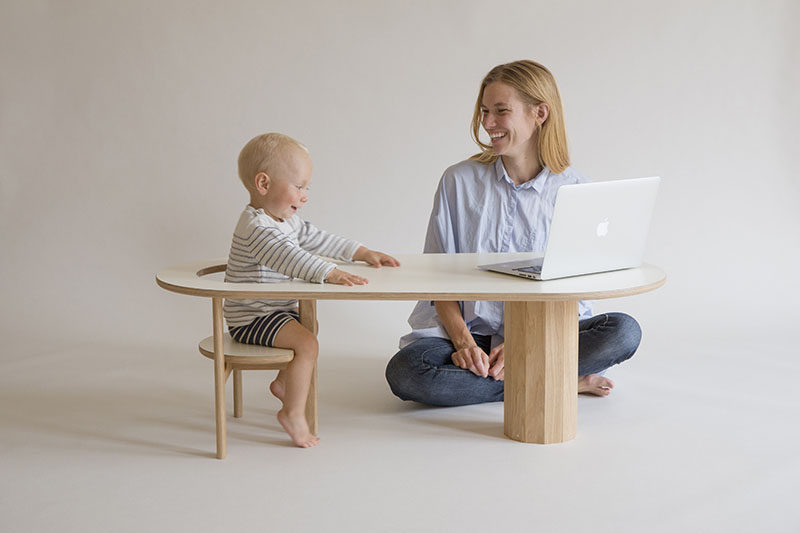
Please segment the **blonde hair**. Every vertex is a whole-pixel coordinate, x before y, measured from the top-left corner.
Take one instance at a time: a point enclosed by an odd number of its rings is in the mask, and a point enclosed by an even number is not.
[[[501,82],[515,89],[523,102],[533,107],[544,102],[549,108],[548,117],[540,127],[538,139],[539,163],[550,168],[555,173],[562,173],[570,165],[565,127],[562,100],[554,77],[548,69],[539,63],[529,60],[522,60],[496,66],[482,80],[475,107],[471,125],[472,138],[483,150],[469,159],[488,164],[494,163],[498,157],[493,151],[491,146],[481,142],[479,135],[482,119],[481,105],[485,89],[490,83]]]
[[[290,148],[298,148],[308,153],[308,149],[303,144],[288,136],[278,133],[267,133],[255,137],[248,142],[241,151],[238,158],[238,168],[239,178],[248,189],[252,186],[251,181],[257,173],[264,172],[273,177],[283,168]]]

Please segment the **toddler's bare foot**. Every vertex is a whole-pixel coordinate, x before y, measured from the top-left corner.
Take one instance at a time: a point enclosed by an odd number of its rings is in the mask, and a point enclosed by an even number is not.
[[[290,436],[296,445],[303,448],[308,448],[314,446],[319,443],[320,439],[311,433],[304,415],[300,415],[295,417],[289,417],[282,408],[277,414],[278,420],[285,430]]]
[[[282,402],[285,394],[285,386],[282,380],[278,377],[268,386],[272,394]]]
[[[588,375],[580,377],[578,383],[578,394],[589,394],[599,396],[608,396],[614,386],[613,381],[597,374],[588,374]]]

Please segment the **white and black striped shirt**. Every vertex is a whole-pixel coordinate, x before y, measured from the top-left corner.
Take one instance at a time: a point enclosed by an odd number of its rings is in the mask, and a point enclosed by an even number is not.
[[[323,231],[295,215],[281,222],[275,221],[262,210],[248,205],[242,213],[234,233],[225,275],[225,282],[272,283],[294,278],[320,283],[336,265],[317,256],[349,261],[361,244]],[[249,325],[254,319],[274,311],[296,309],[297,300],[268,301],[264,300],[226,299],[224,305],[224,314],[228,327]]]

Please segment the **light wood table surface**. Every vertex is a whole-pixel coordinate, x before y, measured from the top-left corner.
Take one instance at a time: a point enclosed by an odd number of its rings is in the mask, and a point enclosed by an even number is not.
[[[666,275],[660,268],[647,264],[637,268],[547,281],[534,281],[476,269],[476,265],[536,257],[532,253],[512,254],[413,254],[396,256],[402,266],[376,269],[364,264],[345,264],[342,269],[369,279],[369,285],[349,287],[330,284],[317,284],[295,280],[278,283],[227,283],[204,275],[225,270],[226,259],[190,263],[163,270],[156,275],[158,285],[173,292],[211,298],[214,302],[214,334],[222,334],[222,298],[234,298],[321,300],[374,300],[505,301],[505,380],[504,431],[507,436],[518,441],[536,443],[557,443],[575,438],[577,417],[578,301],[611,298],[640,294],[656,289],[665,283]]]

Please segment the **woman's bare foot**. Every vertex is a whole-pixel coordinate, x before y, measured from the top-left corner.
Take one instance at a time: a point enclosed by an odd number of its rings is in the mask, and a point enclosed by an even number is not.
[[[599,396],[608,396],[614,386],[613,381],[597,374],[587,374],[589,375],[579,377],[578,386],[578,394],[589,394]]]
[[[278,420],[297,446],[303,448],[308,448],[314,446],[319,443],[320,439],[311,433],[304,415],[295,416],[288,416],[282,408],[277,414]]]
[[[285,393],[285,386],[282,379],[280,375],[269,385],[270,392],[277,398],[282,401],[283,401]]]

